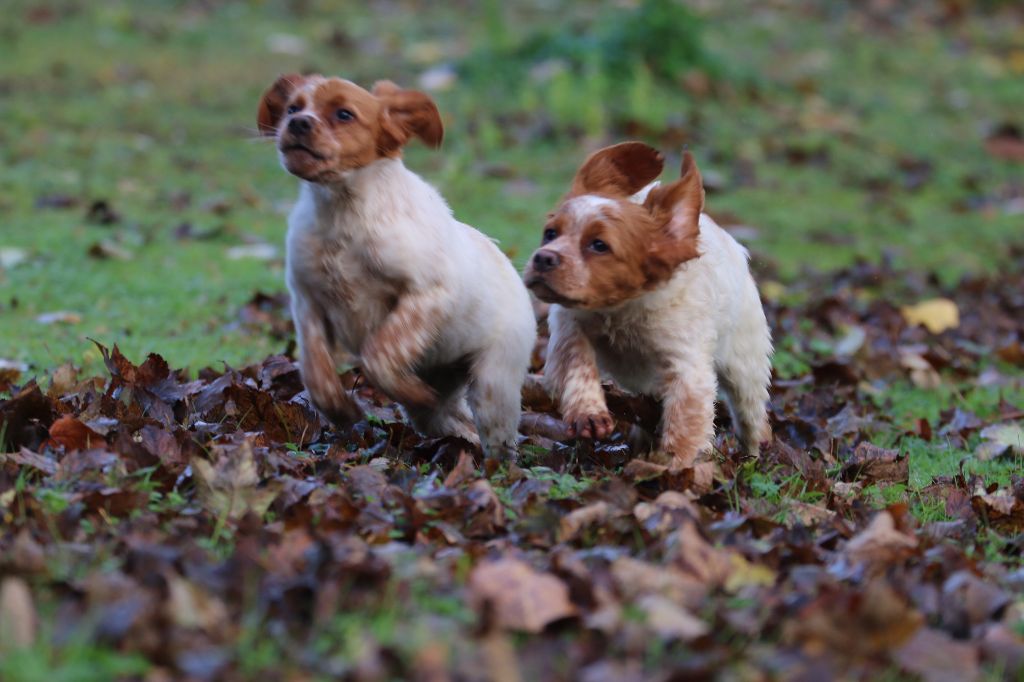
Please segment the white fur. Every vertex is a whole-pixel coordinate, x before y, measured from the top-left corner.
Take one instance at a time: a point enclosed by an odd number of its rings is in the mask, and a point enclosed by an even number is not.
[[[467,383],[432,410],[407,410],[418,428],[439,435],[479,436],[489,456],[513,453],[520,410],[520,393],[537,331],[528,294],[512,264],[488,237],[455,219],[440,194],[397,159],[382,159],[346,174],[342,182],[329,186],[302,181],[299,199],[290,216],[287,243],[287,279],[299,333],[300,354],[303,341],[299,318],[321,319],[326,337],[336,340],[330,352],[339,363],[347,353],[358,358],[396,306],[396,300],[412,301],[433,324],[434,336],[407,339],[422,344],[426,352],[414,362],[417,373],[469,358],[471,365]],[[408,335],[427,335],[425,327],[405,329]]]
[[[765,413],[771,370],[771,337],[755,283],[749,271],[747,250],[705,214],[700,218],[699,257],[680,265],[670,280],[654,290],[611,309],[597,311],[553,305],[550,312],[551,348],[555,348],[560,338],[580,332],[594,349],[598,368],[627,390],[662,397],[668,421],[676,402],[698,403],[703,395],[710,411],[717,384],[723,388],[744,446],[755,455],[759,439],[767,436]],[[599,386],[583,389],[575,385],[562,393],[580,400],[605,402]],[[711,448],[713,434],[711,415],[705,413],[701,421],[700,450]]]

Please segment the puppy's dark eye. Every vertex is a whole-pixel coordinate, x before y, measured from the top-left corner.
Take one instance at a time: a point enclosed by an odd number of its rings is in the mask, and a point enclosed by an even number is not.
[[[603,241],[599,239],[595,239],[587,246],[590,250],[596,253],[605,253],[610,251],[610,247]]]
[[[557,238],[557,231],[552,228],[548,228],[544,230],[542,240],[542,245],[550,242]]]
[[[293,114],[297,112],[301,109],[298,105],[294,104],[287,106],[287,114]]]
[[[340,108],[335,112],[335,116],[338,120],[343,121],[350,121],[355,119],[355,115],[349,110],[344,108]]]

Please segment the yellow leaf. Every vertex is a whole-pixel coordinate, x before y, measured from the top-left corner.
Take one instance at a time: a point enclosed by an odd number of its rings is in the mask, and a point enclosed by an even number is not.
[[[786,294],[786,286],[774,280],[767,280],[760,283],[760,291],[763,297],[769,301],[778,301]]]
[[[734,553],[730,556],[731,570],[723,588],[729,592],[735,592],[744,587],[752,585],[759,586],[772,586],[777,578],[773,570],[763,565],[751,563],[739,554]]]
[[[911,306],[905,306],[901,308],[901,312],[906,322],[910,325],[924,325],[932,334],[937,334],[948,329],[956,328],[959,324],[959,312],[956,303],[948,299],[942,298],[937,298],[924,301]]]

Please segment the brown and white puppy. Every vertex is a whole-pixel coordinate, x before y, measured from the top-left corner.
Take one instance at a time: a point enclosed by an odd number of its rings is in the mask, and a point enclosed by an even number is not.
[[[570,191],[545,225],[542,247],[533,254],[523,277],[537,297],[552,304],[549,320],[551,332],[545,369],[546,381],[574,435],[604,439],[613,429],[599,378],[606,373],[625,389],[658,397],[664,406],[659,449],[673,454],[678,464],[687,465],[712,446],[715,390],[723,388],[744,451],[753,456],[770,434],[766,413],[772,349],[770,334],[754,280],[749,272],[747,251],[702,212],[705,197],[700,174],[689,152],[684,155],[681,178],[662,187],[651,184],[662,172],[663,156],[656,150],[639,142],[627,142],[594,152],[579,169]]]
[[[347,80],[319,76],[283,75],[266,91],[259,106],[258,123],[262,134],[275,137],[282,167],[301,180],[299,199],[290,215],[287,242],[287,275],[303,380],[315,406],[339,425],[359,418],[357,405],[341,384],[335,368],[346,357],[356,356],[370,382],[401,404],[416,427],[430,436],[455,435],[480,443],[489,457],[515,454],[521,390],[536,332],[529,296],[513,266],[490,238],[455,219],[439,193],[401,163],[401,149],[413,136],[436,148],[444,132],[437,108],[428,96],[381,81],[370,92]]]

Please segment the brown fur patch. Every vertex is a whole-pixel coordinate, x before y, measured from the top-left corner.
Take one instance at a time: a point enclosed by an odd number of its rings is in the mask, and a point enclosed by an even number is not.
[[[361,353],[365,370],[374,384],[398,402],[415,406],[426,407],[436,404],[438,394],[415,373],[416,365],[436,337],[438,320],[434,310],[427,303],[429,297],[407,294],[399,299],[399,303],[374,334],[364,345]]]
[[[655,188],[650,192],[644,204],[657,227],[649,246],[644,265],[648,280],[647,287],[653,287],[667,280],[681,263],[699,256],[698,244],[700,232],[699,221],[704,202],[704,193],[701,175],[690,153],[685,151],[680,179],[667,185]]]
[[[545,374],[549,388],[558,400],[563,420],[569,425],[571,434],[585,437],[604,438],[611,434],[614,424],[607,408],[593,349],[584,334],[579,329],[566,329],[557,338],[553,338],[545,366]]]
[[[665,282],[683,262],[699,256],[699,219],[703,204],[701,177],[690,153],[684,155],[683,178],[652,190],[642,206],[629,201],[629,196],[648,184],[656,167],[660,170],[660,153],[657,160],[650,156],[651,148],[637,143],[625,143],[595,153],[585,161],[577,175],[568,197],[551,216],[544,230],[554,230],[555,238],[541,246],[545,252],[559,256],[559,265],[542,272],[538,271],[532,258],[524,274],[526,282],[542,300],[569,306],[596,309],[609,308],[641,295]],[[575,194],[588,187],[598,188],[603,194]],[[597,239],[609,248],[598,251],[592,247]]]
[[[305,82],[306,78],[300,74],[293,73],[280,76],[264,93],[259,104],[257,115],[258,129],[260,135],[274,137],[293,92]]]
[[[329,419],[337,425],[346,426],[352,424],[360,418],[361,414],[357,404],[345,390],[339,377],[323,330],[314,319],[299,319],[295,321],[302,327],[302,346],[300,350],[300,374],[314,405]]]
[[[659,176],[663,169],[664,157],[658,150],[639,142],[625,142],[596,151],[587,158],[579,169],[573,181],[569,196],[592,194],[627,197],[639,191]]]
[[[673,455],[676,460],[686,466],[692,465],[702,451],[708,448],[714,427],[714,394],[685,387],[676,389],[665,403],[663,415],[660,449]]]
[[[300,76],[292,74],[278,79],[264,95],[257,116],[260,133],[270,136],[276,135],[286,170],[301,178],[316,182],[332,180],[345,171],[363,167],[380,158],[400,157],[402,147],[413,137],[418,137],[430,146],[437,147],[443,138],[443,127],[437,107],[429,97],[421,92],[404,90],[390,82],[378,83],[372,93],[349,81],[319,76]],[[294,117],[303,117],[309,124],[306,129],[292,130],[287,123]],[[337,114],[346,109],[353,117],[343,121]],[[296,105],[300,109],[292,114],[287,113],[289,105]]]
[[[419,137],[424,143],[433,148],[439,147],[443,139],[443,126],[437,106],[426,94],[416,91],[403,90],[390,81],[380,81],[374,85],[372,93],[382,101],[381,134],[379,145],[381,151],[386,154],[403,146],[414,136]]]

